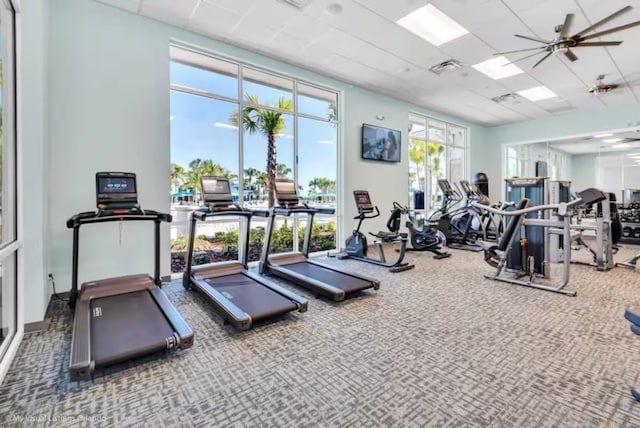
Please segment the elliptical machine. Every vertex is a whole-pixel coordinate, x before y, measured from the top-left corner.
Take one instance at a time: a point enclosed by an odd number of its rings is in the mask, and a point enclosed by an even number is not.
[[[444,250],[447,244],[446,237],[440,230],[433,228],[427,223],[423,225],[422,229],[418,229],[415,225],[415,219],[411,216],[409,208],[394,201],[393,205],[394,211],[402,215],[407,215],[408,219],[405,225],[409,231],[412,247],[405,250],[408,251],[428,251],[434,253],[433,259],[444,259],[452,255]],[[399,219],[395,226],[395,231],[399,230]]]
[[[394,209],[387,223],[387,227],[390,232],[381,231],[376,234],[370,233],[373,237],[377,238],[374,242],[378,250],[378,259],[367,258],[368,246],[367,238],[360,230],[363,220],[379,217],[380,213],[377,207],[372,204],[368,191],[362,190],[357,190],[353,192],[358,212],[354,219],[358,221],[357,227],[353,231],[351,236],[345,241],[345,247],[342,252],[336,256],[340,259],[345,259],[349,258],[389,268],[389,271],[394,273],[412,269],[416,266],[402,261],[405,255],[407,240],[407,233],[398,233],[401,213]],[[394,262],[387,262],[383,248],[383,244],[400,244],[398,259]]]

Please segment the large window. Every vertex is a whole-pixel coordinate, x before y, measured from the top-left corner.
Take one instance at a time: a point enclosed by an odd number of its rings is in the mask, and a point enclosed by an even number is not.
[[[442,196],[438,189],[437,180],[447,178],[452,184],[466,178],[467,134],[466,128],[429,118],[416,114],[410,114],[409,119],[409,187],[410,207],[425,214],[436,210],[440,205]]]
[[[17,236],[16,161],[16,129],[15,66],[14,23],[14,12],[9,1],[5,0],[0,0],[0,183],[0,361],[4,357],[11,342],[18,330],[17,309],[17,253],[19,246]]]
[[[294,180],[303,201],[311,205],[336,207],[337,172],[338,94],[334,91],[267,71],[173,46],[171,50],[171,179],[170,188],[174,221],[172,225],[172,270],[179,273],[183,268],[189,214],[199,205],[199,178],[204,175],[222,175],[231,179],[233,199],[239,204],[251,209],[267,209],[275,204],[270,182],[283,178]],[[195,262],[200,263],[237,257],[238,236],[237,219],[231,218],[198,225]],[[300,250],[306,218],[278,219],[272,245],[274,253]],[[318,216],[312,234],[311,251],[323,251],[336,248],[336,216]],[[249,261],[255,261],[259,258],[266,220],[256,216],[251,223]]]

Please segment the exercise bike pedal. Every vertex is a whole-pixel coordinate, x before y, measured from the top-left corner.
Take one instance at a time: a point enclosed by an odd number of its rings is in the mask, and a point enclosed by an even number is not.
[[[433,256],[433,259],[443,259],[447,258],[451,256],[451,253],[445,253],[441,254],[437,254]]]

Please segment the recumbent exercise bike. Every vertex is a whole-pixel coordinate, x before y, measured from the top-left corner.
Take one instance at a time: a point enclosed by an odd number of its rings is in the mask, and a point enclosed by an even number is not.
[[[370,232],[371,235],[377,238],[374,242],[378,250],[378,259],[367,258],[368,246],[367,238],[360,230],[363,220],[375,218],[380,215],[378,208],[372,204],[368,191],[362,190],[357,190],[353,192],[356,205],[359,214],[353,218],[359,222],[350,237],[346,240],[344,250],[336,256],[340,259],[350,258],[370,263],[389,268],[390,272],[399,272],[415,268],[415,265],[403,262],[405,254],[407,241],[407,233],[398,233],[400,218],[400,214],[394,209],[387,223],[387,227],[389,231],[381,231],[375,234]],[[399,244],[398,255],[396,262],[387,262],[383,248],[384,244]]]

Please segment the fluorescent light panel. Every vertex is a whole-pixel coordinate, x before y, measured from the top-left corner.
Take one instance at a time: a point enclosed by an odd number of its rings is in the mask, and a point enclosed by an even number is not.
[[[631,147],[631,145],[627,143],[624,143],[620,144],[615,144],[610,147],[617,148],[627,148]]]
[[[604,139],[603,142],[606,143],[616,143],[623,140],[620,138],[613,138],[611,139]]]
[[[499,56],[474,65],[471,67],[495,80],[497,80],[523,73],[523,70],[513,64],[504,56]]]
[[[396,23],[419,37],[436,46],[438,46],[460,37],[468,33],[468,30],[463,27],[431,4],[428,4],[415,10],[397,21]]]
[[[599,134],[594,136],[594,138],[603,138],[612,136],[614,134],[608,133],[604,133],[606,134]]]
[[[551,90],[544,86],[540,86],[521,91],[518,91],[518,94],[532,101],[537,101],[557,97],[557,95],[551,91]]]

